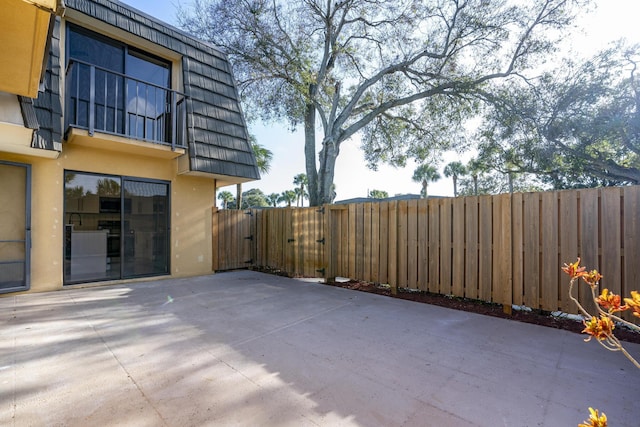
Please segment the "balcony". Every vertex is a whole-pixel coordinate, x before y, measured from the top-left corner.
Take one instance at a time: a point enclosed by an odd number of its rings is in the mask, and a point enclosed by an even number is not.
[[[185,153],[186,143],[186,111],[185,94],[77,60],[71,60],[66,71],[66,107],[65,118],[68,142],[75,142],[99,148],[116,150],[169,158],[175,158]]]

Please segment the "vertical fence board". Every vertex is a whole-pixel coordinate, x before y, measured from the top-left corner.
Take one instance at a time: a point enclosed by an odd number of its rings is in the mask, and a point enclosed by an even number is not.
[[[411,289],[418,289],[418,206],[418,200],[409,200],[407,203],[407,287]]]
[[[309,224],[309,218],[305,209],[295,208],[291,208],[292,226],[293,230],[292,235],[296,242],[292,242],[293,270],[289,273],[293,276],[301,275],[305,276],[308,274],[309,268],[306,257],[306,252],[311,249],[310,240],[313,237],[308,234],[311,228],[311,224]]]
[[[453,199],[448,198],[440,200],[440,293],[446,295],[452,295],[452,205]]]
[[[605,189],[601,194],[601,217],[607,219],[601,221],[602,273],[601,289],[606,288],[615,293],[620,294],[622,290],[622,263],[621,265],[622,251],[621,214],[621,189]]]
[[[212,218],[211,216],[212,224],[212,271],[216,272],[215,271],[219,270],[219,255],[218,251],[219,237],[219,226],[218,222],[219,216],[219,212],[218,208],[214,206],[212,209]]]
[[[559,192],[560,215],[559,222],[560,231],[562,230],[560,237],[560,254],[559,261],[560,267],[566,263],[570,263],[574,262],[579,254],[578,247],[578,192],[573,190]],[[569,277],[558,267],[559,281],[559,295],[561,310],[568,313],[576,313],[577,309],[569,298],[568,287]]]
[[[356,206],[356,274],[356,278],[363,280],[364,278],[364,245],[364,204],[359,202]]]
[[[520,305],[524,305],[524,274],[523,270],[524,266],[523,249],[524,230],[523,225],[523,196],[520,192],[511,196],[512,238],[512,298],[513,304]]]
[[[599,204],[600,189],[589,189],[585,190],[580,190],[580,254],[583,266],[587,266],[589,270],[596,269],[601,272],[601,266],[599,262],[599,219],[600,217]],[[584,286],[583,283],[577,283],[578,292],[574,293],[587,311],[594,312],[595,306],[591,298],[591,292],[588,286]]]
[[[380,203],[379,220],[380,225],[379,230],[380,235],[379,242],[379,276],[378,281],[383,284],[388,283],[388,259],[389,237],[389,203],[385,202]]]
[[[408,204],[406,200],[402,200],[398,202],[398,208],[397,227],[398,231],[397,236],[397,275],[398,287],[406,288],[408,283],[408,278],[407,255],[408,249],[407,228]]]
[[[358,239],[356,232],[356,204],[350,204],[348,207],[348,245],[349,273],[349,278],[353,279],[357,279],[356,268],[356,247]]]
[[[363,277],[366,282],[372,282],[371,268],[372,260],[372,205],[371,201],[363,204],[363,234],[362,238],[363,250]]]
[[[429,221],[428,222],[428,292],[439,293],[440,289],[440,220],[440,202],[436,199],[432,199],[427,201]]]
[[[454,198],[453,204],[452,217],[453,248],[452,269],[452,295],[459,297],[464,297],[465,249],[464,245],[465,235],[465,197]]]
[[[540,210],[539,193],[527,193],[523,195],[523,217],[524,237],[523,241],[524,263],[524,304],[537,310],[540,306],[540,251],[539,247],[540,235],[539,224],[540,218],[539,214]]]
[[[349,220],[348,214],[349,214],[348,208],[344,208],[346,209],[340,211],[340,226],[341,232],[340,236],[341,242],[341,254],[342,258],[339,262],[341,269],[340,276],[345,277],[349,277]]]
[[[630,297],[631,290],[640,290],[640,191],[640,186],[624,187],[624,236],[623,240],[624,248],[624,280],[622,292],[625,297]]]
[[[493,273],[492,277],[493,281],[493,301],[501,304],[510,306],[513,302],[512,291],[513,293],[512,272],[512,224],[511,195],[506,194],[494,197],[493,206]]]
[[[474,196],[466,198],[466,220],[465,241],[466,245],[465,258],[465,297],[473,299],[478,299],[478,197]]]
[[[372,203],[371,206],[371,281],[376,283],[380,283],[379,271],[380,259],[379,253],[380,251],[379,244],[380,216],[379,212],[380,208],[380,203]]]
[[[418,290],[427,291],[429,279],[428,273],[429,269],[429,255],[428,250],[429,246],[428,233],[429,222],[428,205],[428,200],[420,199],[418,202],[418,217],[416,234],[418,239]]]
[[[388,218],[389,218],[388,225],[389,230],[388,249],[388,283],[393,287],[398,287],[398,277],[397,272],[398,266],[397,262],[398,254],[398,203],[394,201],[389,203]]]
[[[558,226],[558,197],[556,192],[546,192],[541,194],[541,213],[542,217],[540,221],[541,227],[541,263],[540,267],[541,275],[540,285],[541,297],[540,302],[542,310],[553,311],[559,309],[558,288],[558,271],[560,268],[558,257],[558,237],[559,233]]]
[[[492,201],[491,196],[479,196],[479,274],[479,299],[490,302],[492,293]]]

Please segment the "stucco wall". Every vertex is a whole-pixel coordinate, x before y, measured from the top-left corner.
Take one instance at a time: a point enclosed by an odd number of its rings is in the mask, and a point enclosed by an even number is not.
[[[176,276],[187,276],[211,273],[211,213],[215,191],[215,180],[207,178],[177,175],[177,161],[140,156],[79,146],[67,142],[59,159],[39,159],[25,156],[0,153],[0,160],[32,164],[32,214],[31,291],[48,291],[62,288],[63,279],[64,191],[64,170],[70,170],[164,180],[171,182],[171,240],[170,253],[171,275]]]

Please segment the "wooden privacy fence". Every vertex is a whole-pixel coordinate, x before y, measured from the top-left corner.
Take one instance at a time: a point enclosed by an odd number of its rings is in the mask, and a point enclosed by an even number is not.
[[[603,275],[602,286],[627,296],[632,289],[640,289],[640,186],[470,197],[364,203],[344,205],[327,205],[322,208],[286,208],[240,211],[219,211],[214,214],[214,270],[221,270],[251,266],[274,268],[295,275],[331,278],[341,277],[498,303],[522,305],[538,309],[576,311],[568,298],[568,280],[559,267],[580,255],[586,267],[599,269]],[[580,292],[587,293],[587,287],[580,286]]]

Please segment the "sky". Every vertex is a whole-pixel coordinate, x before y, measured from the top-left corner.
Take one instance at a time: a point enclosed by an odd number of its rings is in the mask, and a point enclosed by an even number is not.
[[[342,144],[340,154],[337,161],[334,180],[337,194],[336,201],[358,197],[366,197],[370,189],[387,191],[390,196],[409,193],[418,194],[421,188],[420,184],[412,181],[411,177],[416,166],[414,162],[408,162],[405,168],[396,168],[386,165],[380,165],[376,171],[368,170],[360,146],[359,138],[357,136]],[[273,152],[270,172],[257,181],[243,184],[243,190],[259,188],[266,194],[279,193],[285,190],[293,189],[293,177],[300,173],[305,173],[303,148],[304,138],[301,130],[291,132],[286,123],[257,123],[249,125],[249,131],[256,136],[258,142]],[[596,7],[594,11],[581,17],[578,23],[579,30],[571,43],[576,50],[586,53],[595,52],[605,47],[610,42],[624,37],[631,41],[640,42],[640,31],[637,24],[640,8],[640,0],[596,0]],[[190,4],[187,0],[120,0],[131,6],[172,25],[177,26],[176,12],[178,4]],[[429,185],[429,195],[453,196],[453,187],[452,180],[443,176],[440,180]],[[445,153],[440,164],[440,173],[447,163],[456,160],[467,162],[474,153]],[[231,191],[235,196],[235,185],[221,189]]]

